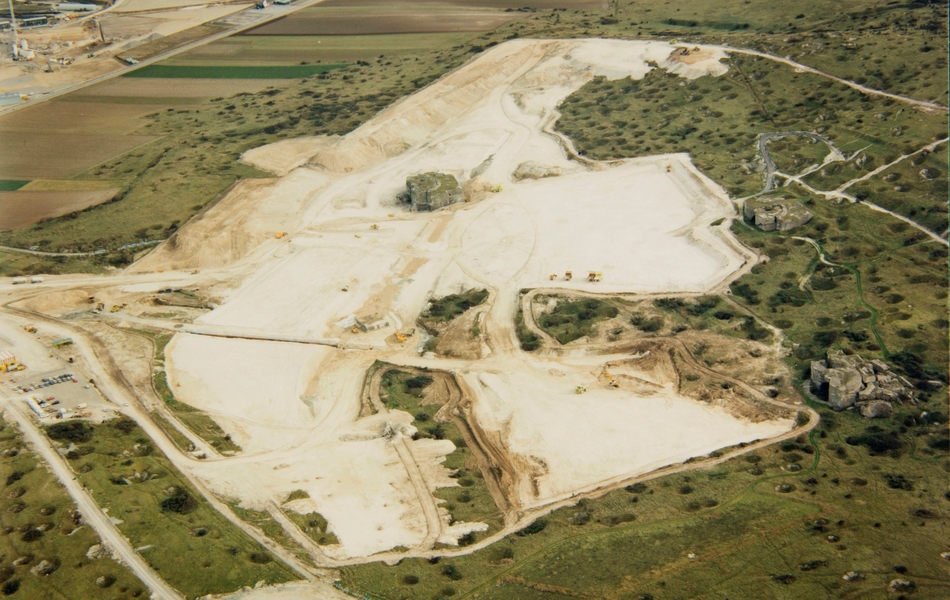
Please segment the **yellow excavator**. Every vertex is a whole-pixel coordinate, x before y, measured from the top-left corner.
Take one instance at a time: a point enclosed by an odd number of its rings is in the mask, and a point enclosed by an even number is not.
[[[408,337],[414,336],[415,330],[416,329],[412,329],[406,332],[395,331],[395,336],[398,342],[402,343],[406,341]]]
[[[610,363],[606,363],[603,368],[600,376],[606,378],[609,386],[613,388],[619,388],[619,383],[609,371],[608,368],[610,365]]]

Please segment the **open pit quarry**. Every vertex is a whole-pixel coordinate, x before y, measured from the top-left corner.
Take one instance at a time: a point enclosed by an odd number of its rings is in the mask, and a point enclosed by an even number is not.
[[[741,384],[734,403],[705,403],[678,391],[677,348],[656,346],[610,356],[580,349],[529,354],[520,349],[515,329],[522,289],[608,294],[682,295],[720,292],[754,264],[755,256],[728,233],[735,209],[727,195],[681,154],[600,163],[578,156],[569,140],[553,132],[558,103],[593,77],[640,78],[657,64],[687,79],[725,73],[724,54],[710,49],[681,63],[675,47],[665,43],[594,40],[515,40],[493,47],[450,74],[388,108],[345,137],[288,140],[247,152],[243,161],[276,174],[276,179],[242,181],[225,197],[120,276],[62,281],[131,304],[130,308],[105,319],[178,332],[164,351],[168,384],[178,400],[207,412],[243,451],[199,460],[166,444],[175,463],[215,495],[279,517],[280,509],[324,515],[340,544],[317,547],[298,531],[295,537],[323,566],[453,551],[462,535],[488,528],[484,523],[454,522],[434,491],[459,484],[442,462],[456,448],[450,440],[414,439],[413,415],[384,407],[372,372],[376,362],[442,374],[453,391],[445,414],[466,424],[466,437],[505,521],[504,536],[554,506],[661,469],[728,447],[795,434],[795,409]],[[411,330],[431,299],[475,288],[487,289],[491,297],[480,309],[480,359],[446,358],[424,352],[421,332],[401,342],[397,332]],[[136,312],[135,300],[167,286],[185,286],[215,299],[213,310],[197,312],[187,325]],[[461,185],[465,201],[434,212],[412,212],[402,199],[408,177],[429,172],[451,174]],[[605,385],[599,375],[607,359],[621,362],[618,388]],[[288,495],[298,489],[310,496],[284,505]],[[357,321],[379,325],[366,331],[352,326]],[[589,271],[601,273],[600,281],[587,281]]]

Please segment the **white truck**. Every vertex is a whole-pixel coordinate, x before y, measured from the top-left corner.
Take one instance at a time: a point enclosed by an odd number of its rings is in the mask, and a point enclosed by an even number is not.
[[[15,277],[12,281],[13,285],[25,284],[29,282],[28,278],[24,277]]]
[[[30,278],[30,283],[32,284],[36,284],[44,282],[44,278],[39,276],[34,276]]]

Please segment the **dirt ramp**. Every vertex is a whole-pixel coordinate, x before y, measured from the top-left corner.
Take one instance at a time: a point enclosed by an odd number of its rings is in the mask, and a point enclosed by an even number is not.
[[[318,152],[309,163],[332,172],[344,173],[363,169],[388,159],[430,139],[439,128],[468,112],[506,83],[514,82],[525,70],[536,64],[550,52],[564,46],[563,42],[540,42],[539,41],[510,42],[495,47],[481,55],[466,67],[456,70],[442,78],[439,82],[399,101],[332,146]]]
[[[313,196],[328,183],[327,177],[310,169],[297,169],[288,176],[278,179],[250,179],[240,181],[216,204],[188,224],[143,259],[130,267],[130,272],[147,272],[160,270],[214,268],[238,262],[265,241],[276,239],[277,233],[291,231],[296,227],[301,213],[308,205]]]
[[[306,136],[308,137],[294,138],[280,141],[246,151],[240,158],[240,162],[274,174],[278,176],[284,176],[294,169],[306,163],[321,150],[331,145],[338,140],[340,136]]]

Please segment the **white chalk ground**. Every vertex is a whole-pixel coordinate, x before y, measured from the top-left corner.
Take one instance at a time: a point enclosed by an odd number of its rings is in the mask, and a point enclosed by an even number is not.
[[[574,395],[574,378],[589,377],[590,367],[538,363],[501,343],[487,362],[429,361],[415,357],[412,344],[389,346],[394,328],[410,328],[431,294],[441,295],[479,286],[498,291],[488,334],[497,343],[511,337],[511,307],[518,288],[552,284],[547,276],[574,270],[575,280],[553,282],[565,288],[598,291],[704,291],[730,277],[746,260],[709,223],[734,214],[726,193],[699,173],[684,154],[589,165],[569,158],[557,136],[546,130],[556,117],[556,104],[595,75],[643,77],[653,60],[689,77],[725,71],[716,54],[688,65],[669,61],[673,47],[662,43],[593,40],[545,41],[520,40],[498,45],[458,71],[394,105],[343,139],[310,140],[252,151],[244,160],[287,175],[277,181],[243,186],[180,233],[177,248],[154,251],[138,268],[160,265],[189,268],[219,265],[247,275],[238,286],[216,290],[225,301],[197,324],[249,329],[261,334],[343,337],[345,350],[307,345],[180,334],[166,351],[170,381],[178,398],[211,413],[245,450],[239,457],[202,463],[195,469],[213,489],[258,507],[283,500],[293,489],[307,490],[312,500],[288,508],[322,513],[341,542],[330,554],[357,558],[401,546],[412,548],[434,538],[449,544],[478,524],[448,527],[448,514],[441,509],[441,531],[429,533],[422,507],[436,487],[455,484],[441,464],[452,443],[408,442],[426,484],[414,487],[392,444],[379,436],[386,420],[409,423],[411,416],[401,412],[359,419],[360,392],[366,369],[377,359],[463,370],[475,393],[474,410],[481,426],[505,432],[513,454],[548,466],[535,496],[528,481],[515,490],[524,506],[535,506],[616,477],[641,473],[731,444],[769,437],[791,428],[791,422],[748,423],[670,392],[641,398],[610,389]],[[431,170],[450,172],[483,197],[480,201],[433,213],[413,214],[395,200],[408,175]],[[391,326],[355,337],[338,324],[350,315],[387,317]],[[511,173],[526,160],[559,169],[560,177],[514,182]],[[586,270],[603,271],[602,283],[587,283]],[[556,365],[566,376],[548,374]],[[296,167],[309,154],[309,166]]]
[[[773,421],[757,424],[737,419],[721,408],[707,406],[676,394],[671,384],[655,395],[636,395],[602,386],[591,386],[587,393],[578,396],[571,387],[579,378],[553,376],[545,372],[528,370],[519,372],[483,373],[467,378],[470,383],[480,387],[485,401],[475,405],[478,422],[487,429],[507,431],[511,452],[526,457],[537,457],[543,460],[545,474],[538,478],[538,495],[534,495],[527,480],[519,491],[528,508],[543,505],[622,474],[632,477],[731,445],[781,434],[792,427],[791,421]]]

